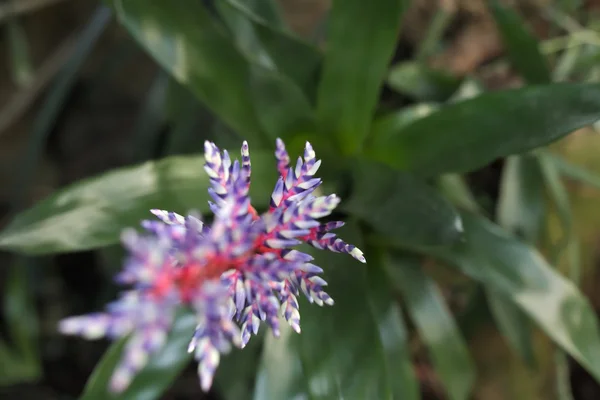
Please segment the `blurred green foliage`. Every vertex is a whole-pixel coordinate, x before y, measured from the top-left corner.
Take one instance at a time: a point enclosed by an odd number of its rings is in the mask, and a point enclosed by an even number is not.
[[[496,1],[489,2],[510,63],[526,82],[522,88],[484,93],[471,77],[457,77],[424,63],[432,44],[423,45],[418,58],[390,66],[408,0],[334,0],[328,16],[324,49],[293,34],[274,1],[112,0],[101,6],[81,34],[77,49],[54,83],[32,128],[32,144],[18,180],[14,204],[19,205],[41,146],[82,63],[113,14],[163,70],[157,76],[135,124],[136,151],[131,160],[144,162],[71,184],[17,215],[0,234],[0,248],[26,255],[45,255],[99,248],[118,243],[120,230],[146,217],[149,208],[162,208],[184,213],[192,209],[207,212],[207,179],[202,172],[203,157],[195,154],[206,137],[225,147],[237,146],[238,139],[247,139],[252,149],[253,173],[252,197],[258,207],[266,207],[275,176],[271,158],[275,137],[282,137],[294,152],[309,139],[324,162],[325,183],[344,194],[345,235],[351,243],[363,244],[369,262],[366,266],[327,254],[313,254],[323,267],[336,306],[324,309],[302,305],[302,335],[284,331],[278,340],[267,335],[259,347],[235,353],[223,361],[215,390],[228,399],[420,399],[421,392],[410,343],[416,336],[425,346],[444,391],[451,400],[471,399],[478,373],[462,322],[448,304],[436,275],[441,271],[462,277],[484,296],[467,298],[482,307],[515,352],[534,370],[538,362],[533,339],[539,328],[557,347],[557,394],[569,396],[564,370],[568,354],[600,382],[600,334],[597,315],[578,285],[581,270],[565,177],[599,188],[600,178],[542,147],[600,119],[600,83],[588,77],[598,58],[598,48],[571,62],[570,58],[554,64],[540,51],[540,44],[517,13]],[[39,376],[34,313],[24,296],[28,270],[19,263],[11,267],[11,283],[6,294],[12,347],[0,341],[1,362],[20,366],[13,371],[21,380]],[[173,328],[167,346],[154,356],[121,399],[158,399],[190,360],[185,348],[194,326],[193,317],[181,314]],[[491,211],[472,192],[465,175],[503,158],[497,206]],[[83,393],[82,399],[108,399],[107,382],[125,342],[114,343],[98,364]],[[25,85],[31,72],[17,19],[11,20],[12,72],[16,83]],[[560,223],[561,238],[545,245],[545,219],[549,208],[555,209]],[[382,107],[379,96],[384,85],[413,102],[407,106]],[[153,147],[166,120],[171,128],[160,160],[153,160]],[[569,256],[569,279],[556,269],[563,253]],[[444,13],[432,28],[429,41],[436,38],[448,16]],[[198,133],[196,126],[211,120],[212,130]],[[23,320],[14,317],[19,312],[29,317]],[[2,375],[2,384],[15,377]]]

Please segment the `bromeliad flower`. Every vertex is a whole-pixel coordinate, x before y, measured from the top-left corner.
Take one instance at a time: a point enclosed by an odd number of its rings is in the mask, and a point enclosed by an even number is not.
[[[315,191],[322,181],[314,176],[320,165],[310,144],[306,144],[304,155],[292,166],[283,142],[277,139],[275,155],[280,176],[273,191],[268,211],[260,216],[252,206],[249,197],[251,166],[248,145],[245,141],[241,149],[242,162],[232,161],[226,150],[222,153],[213,143],[205,142],[205,170],[211,181],[209,192],[214,202],[208,202],[215,217],[210,227],[193,215],[183,216],[165,210],[150,210],[159,220],[141,221],[146,233],[140,234],[133,230],[125,230],[121,240],[130,253],[116,281],[131,287],[116,301],[108,305],[105,312],[67,318],[61,321],[59,329],[66,334],[78,335],[90,339],[130,336],[121,361],[111,379],[111,389],[116,392],[126,389],[137,372],[145,366],[150,355],[161,348],[165,342],[178,307],[187,307],[195,312],[197,325],[189,346],[199,364],[198,371],[203,390],[209,390],[221,355],[229,352],[232,346],[244,347],[253,334],[257,333],[261,322],[266,322],[275,336],[279,335],[279,314],[300,334],[300,317],[297,296],[302,292],[311,303],[332,305],[335,301],[323,290],[327,283],[318,275],[324,271],[312,263],[312,256],[293,249],[299,244],[306,243],[316,248],[347,254],[362,262],[366,262],[360,250],[337,237],[332,231],[342,226],[343,222],[319,223],[319,219],[328,216],[341,200],[336,195],[316,196]]]

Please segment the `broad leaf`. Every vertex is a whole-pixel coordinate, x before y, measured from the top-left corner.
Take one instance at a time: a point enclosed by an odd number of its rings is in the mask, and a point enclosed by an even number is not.
[[[497,220],[500,226],[521,237],[533,245],[537,243],[540,237],[545,219],[545,189],[539,163],[536,157],[529,155],[507,157],[505,161],[501,182],[500,193],[497,210]],[[500,330],[506,337],[511,346],[518,352],[529,365],[534,365],[534,356],[532,340],[532,331],[530,319],[504,294],[492,289],[487,288],[485,292],[491,312]]]
[[[504,44],[511,62],[521,75],[531,84],[540,84],[552,82],[551,76],[549,68],[546,61],[539,48],[539,44],[537,40],[533,35],[525,26],[523,21],[514,10],[504,6],[497,0],[491,0],[489,4]]]
[[[221,14],[234,34],[238,46],[249,60],[253,62],[250,68],[249,86],[254,110],[263,130],[273,139],[278,137],[284,139],[292,137],[294,133],[303,133],[315,130],[314,115],[311,104],[301,88],[306,85],[307,81],[296,82],[285,74],[288,69],[279,67],[278,60],[286,67],[292,63],[296,67],[289,72],[296,72],[297,66],[306,65],[300,57],[304,55],[302,50],[309,46],[302,43],[283,31],[278,31],[264,24],[253,12],[237,1],[229,0],[220,0],[216,4]],[[299,50],[298,53],[288,54],[288,58],[282,58],[278,48],[273,49],[264,45],[258,34],[259,31],[267,37],[267,44],[272,46],[272,41],[284,43],[283,48]],[[308,80],[311,76],[304,76],[299,78]]]
[[[290,78],[298,87],[302,88],[312,103],[316,94],[316,82],[318,70],[322,61],[322,55],[318,49],[287,32],[282,27],[267,20],[257,13],[256,6],[269,3],[271,1],[253,0],[254,10],[247,6],[238,0],[219,0],[222,9],[229,7],[233,12],[237,12],[245,23],[250,24],[253,30],[252,35],[257,41],[256,46],[260,46],[262,52],[269,57],[269,62],[282,74]]]
[[[255,389],[252,398],[256,400],[285,399],[300,399],[307,389],[304,384],[304,380],[300,355],[297,349],[293,346],[292,342],[296,334],[285,320],[281,319],[281,332],[279,338],[275,338],[271,332],[267,332],[264,341],[264,347],[260,361],[257,365],[259,367],[256,379]]]
[[[465,242],[452,249],[442,250],[436,253],[439,257],[456,266],[464,273],[505,295],[516,304],[532,319],[564,350],[574,358],[596,378],[600,380],[600,336],[596,315],[589,302],[573,283],[569,281],[551,267],[536,250],[521,242],[484,218],[463,213],[462,218],[465,229]]]
[[[253,338],[242,351],[235,349],[228,354],[221,357],[216,373],[213,386],[215,391],[219,394],[219,398],[223,400],[249,400],[253,398],[253,391],[265,335],[261,334]]]
[[[203,169],[203,157],[171,157],[163,160],[115,170],[102,175],[79,182],[60,190],[16,217],[0,235],[0,248],[31,254],[43,254],[85,250],[119,242],[121,229],[128,226],[138,226],[141,219],[153,218],[149,211],[153,208],[165,209],[181,213],[185,213],[192,209],[208,212],[208,177]],[[275,179],[276,172],[272,155],[253,151],[253,181],[250,192],[258,208],[267,204]]]
[[[452,104],[392,134],[386,135],[380,139],[375,137],[369,152],[371,157],[398,169],[409,170],[425,176],[431,176],[451,172],[467,172],[478,168],[500,157],[525,152],[554,141],[575,130],[590,124],[600,119],[600,84],[552,84],[483,94],[475,98]]]
[[[497,222],[504,228],[523,238],[528,242],[535,245],[539,239],[542,231],[546,209],[543,176],[537,158],[531,155],[508,157],[505,162],[500,187],[500,194],[497,209]]]
[[[277,138],[287,139],[297,134],[315,131],[314,115],[311,105],[300,88],[284,75],[276,74],[258,65],[251,68],[250,84],[252,91],[253,105],[257,116],[263,128],[273,140]]]
[[[443,299],[441,292],[432,279],[425,274],[418,259],[411,257],[396,255],[391,255],[387,267],[388,272],[394,284],[401,292],[408,311],[421,337],[427,346],[437,373],[442,381],[451,400],[469,400],[475,379],[475,369],[467,345]]]
[[[510,345],[522,358],[528,366],[535,367],[535,357],[533,345],[532,326],[530,318],[505,294],[491,288],[486,288],[485,293],[490,311],[499,330],[503,334]]]
[[[374,120],[371,129],[371,133],[369,139],[375,138],[379,141],[384,141],[390,139],[405,127],[417,120],[425,117],[435,112],[439,107],[439,105],[434,103],[419,103],[419,104],[408,106],[396,111],[381,116]]]
[[[342,203],[342,207],[351,214],[365,221],[377,232],[384,235],[389,239],[408,247],[437,246],[449,245],[460,239],[462,231],[462,224],[458,214],[448,201],[441,196],[438,192],[410,174],[392,170],[384,165],[362,161],[356,163],[354,170],[353,193],[347,202]]]
[[[387,282],[374,254],[367,250],[368,263],[372,255],[374,262],[368,267],[348,259],[346,255],[327,252],[311,252],[316,256],[315,264],[322,266],[325,271],[324,277],[329,283],[327,291],[336,303],[331,307],[321,307],[301,300],[300,306],[302,333],[294,336],[290,347],[285,347],[285,351],[295,349],[296,355],[288,355],[286,359],[294,365],[297,356],[301,363],[302,375],[293,380],[286,374],[291,370],[279,367],[283,378],[292,383],[287,393],[296,393],[298,399],[310,398],[327,400],[332,399],[399,399],[418,400],[418,388],[414,379],[407,342],[407,335],[399,309],[395,305]],[[340,229],[340,236],[349,242],[361,246],[360,237],[356,227],[352,224]],[[270,383],[278,385],[277,375],[271,375]],[[304,382],[304,392],[298,390],[300,377]],[[271,368],[275,372],[279,368]]]
[[[453,76],[441,70],[435,70],[417,62],[409,61],[394,65],[389,74],[387,80],[388,85],[393,89],[414,99],[420,101],[435,101],[442,102],[447,100],[454,94],[461,84],[461,79]]]
[[[416,400],[420,398],[420,393],[414,370],[414,366],[411,359],[410,350],[408,346],[409,334],[404,321],[400,307],[390,295],[388,277],[384,270],[384,259],[378,260],[372,255],[371,259],[380,264],[368,269],[367,273],[368,285],[368,297],[370,308],[374,318],[381,343],[383,357],[388,368],[386,369],[388,381],[391,387],[391,399],[401,398],[405,400]]]
[[[253,111],[251,94],[248,84],[250,63],[238,50],[226,30],[213,19],[203,4],[193,0],[182,0],[172,3],[167,8],[162,0],[113,0],[114,7],[120,20],[133,36],[141,43],[157,62],[181,83],[186,86],[216,114],[233,128],[255,142],[262,138],[262,130]]]
[[[317,106],[317,115],[323,132],[331,132],[337,135],[339,144],[345,153],[351,154],[357,151],[368,134],[369,127],[386,71],[398,38],[400,23],[405,6],[405,0],[372,0],[368,2],[360,0],[334,0],[328,23],[327,48],[321,81],[318,89]]]
[[[85,388],[80,400],[154,400],[159,399],[161,395],[172,383],[192,358],[187,349],[196,325],[196,318],[190,313],[183,313],[178,314],[168,338],[167,342],[163,348],[151,356],[148,363],[136,376],[129,387],[123,393],[117,394],[109,392],[109,382],[115,368],[121,359],[126,339],[122,339],[114,343],[105,354],[96,367]]]

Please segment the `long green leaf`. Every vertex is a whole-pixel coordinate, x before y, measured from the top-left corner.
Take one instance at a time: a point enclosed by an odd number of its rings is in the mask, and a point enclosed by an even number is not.
[[[542,174],[537,158],[531,155],[511,156],[506,159],[501,180],[500,193],[497,210],[497,220],[500,226],[517,235],[534,245],[538,242],[541,234],[545,217],[545,194]],[[534,366],[534,355],[532,339],[532,329],[530,319],[504,294],[490,288],[486,288],[485,292],[491,312],[500,330],[506,337],[511,346],[518,352],[529,365]]]
[[[466,172],[480,167],[500,157],[525,152],[554,141],[575,130],[590,124],[600,119],[600,84],[552,84],[483,94],[478,97],[449,105],[434,113],[417,121],[401,130],[374,138],[369,152],[371,157],[398,169],[413,171],[421,175],[430,176],[451,172]]]
[[[201,2],[190,0],[181,0],[171,3],[167,8],[162,0],[113,0],[114,7],[121,22],[155,59],[164,68],[181,83],[186,86],[216,114],[234,129],[256,143],[264,139],[260,125],[253,111],[251,93],[248,84],[250,73],[250,63],[239,51],[225,29],[214,20]]]
[[[464,273],[507,296],[544,330],[560,347],[578,361],[595,379],[600,379],[600,334],[596,315],[589,302],[576,286],[554,270],[541,256],[536,250],[516,239],[497,226],[481,217],[463,213],[462,218],[465,229],[465,242],[452,249],[440,250],[437,255],[448,262],[455,265]]]
[[[554,163],[560,171],[562,175],[568,178],[585,184],[597,189],[600,189],[600,175],[598,175],[581,167],[571,163],[563,158],[546,152],[546,157]]]
[[[107,400],[111,399],[126,400],[154,400],[159,399],[161,394],[166,390],[192,358],[187,349],[197,322],[195,316],[190,313],[180,313],[176,319],[165,346],[151,356],[149,362],[136,376],[125,392],[118,394],[110,393],[109,388],[109,382],[115,368],[121,359],[126,339],[119,340],[112,345],[100,361],[87,383],[80,400]]]
[[[368,268],[368,298],[371,311],[373,315],[381,343],[382,353],[386,367],[387,378],[391,388],[392,399],[401,398],[405,400],[416,400],[420,398],[420,394],[408,345],[409,335],[399,306],[390,295],[388,277],[385,272],[384,265],[376,265]],[[388,261],[371,257],[372,261],[382,264]]]
[[[270,331],[266,334],[263,351],[259,366],[254,393],[252,398],[255,400],[288,399],[296,398],[305,391],[301,360],[297,350],[293,345],[293,337],[296,333],[291,328],[284,320],[281,320],[281,334],[279,338],[274,338]]]
[[[250,24],[253,29],[252,35],[259,41],[253,45],[260,46],[261,51],[268,56],[270,61],[280,73],[290,78],[297,86],[301,88],[312,103],[316,94],[317,73],[322,61],[321,51],[284,30],[282,26],[266,20],[253,9],[237,0],[218,0],[222,4],[220,9],[224,9],[229,5],[232,10],[238,13],[244,23]],[[257,0],[252,0],[255,9],[261,3],[268,3],[271,1]],[[250,48],[245,48],[246,53],[250,52]]]
[[[497,209],[497,220],[500,226],[523,238],[528,242],[535,245],[539,239],[542,231],[546,208],[545,201],[543,176],[537,158],[531,155],[511,156],[506,159],[501,180],[500,193]]]
[[[440,70],[431,69],[425,65],[411,61],[406,62],[402,62],[393,66],[387,78],[387,82],[390,87],[400,93],[405,94],[418,101],[434,101],[443,102],[449,99],[456,91],[460,87],[462,80]]]
[[[315,257],[315,264],[323,266],[325,270],[325,278],[329,283],[328,292],[335,301],[334,307],[320,307],[301,300],[302,334],[293,336],[295,340],[286,349],[294,349],[300,359],[302,375],[297,377],[281,376],[290,382],[287,393],[295,393],[297,397],[284,398],[343,399],[353,400],[372,399],[396,399],[417,400],[418,390],[411,366],[407,344],[407,336],[399,310],[393,302],[393,298],[381,267],[374,258],[375,264],[368,267],[349,260],[342,255],[328,252],[312,252]],[[360,236],[355,224],[350,223],[340,230],[340,237],[360,246]],[[278,385],[277,375],[271,375],[270,383]],[[283,375],[290,368],[280,368]],[[302,387],[300,379],[304,381],[304,392]],[[288,359],[293,361],[295,356]]]
[[[341,205],[345,210],[368,223],[376,231],[395,241],[407,246],[440,246],[449,245],[460,239],[462,231],[462,227],[459,215],[447,200],[440,196],[438,192],[410,174],[394,171],[384,165],[366,162],[357,162],[354,171],[354,188],[353,195]]]
[[[439,107],[439,105],[435,103],[419,103],[419,104],[408,106],[396,111],[380,116],[374,120],[371,129],[369,140],[385,141],[394,136],[397,132],[401,132],[404,128],[419,119],[427,116],[435,112]]]
[[[13,17],[8,20],[6,27],[8,50],[10,57],[10,72],[14,83],[19,86],[26,86],[30,82],[33,75],[33,68],[28,40],[22,23],[20,19]]]
[[[254,18],[258,19],[266,25],[270,26],[276,29],[286,30],[286,24],[281,14],[277,0],[218,0],[216,1],[228,3]]]
[[[532,339],[532,326],[530,318],[516,305],[511,301],[510,297],[505,294],[491,288],[486,288],[485,293],[490,311],[493,316],[499,330],[506,338],[508,342],[524,361],[528,365],[532,367],[535,366],[535,357]]]
[[[566,250],[571,240],[573,233],[573,228],[571,206],[568,192],[561,179],[560,171],[551,158],[547,157],[546,153],[540,153],[538,156],[544,182],[548,190],[551,199],[555,206],[560,221],[562,232],[562,236],[558,243],[553,243],[550,258],[551,263],[556,264],[558,261],[561,253]]]
[[[475,378],[475,370],[467,345],[446,305],[438,288],[433,281],[423,272],[421,264],[417,259],[399,255],[391,255],[387,269],[394,284],[401,292],[408,311],[420,335],[426,344],[436,370],[444,385],[451,400],[464,400],[469,399]]]
[[[250,90],[255,113],[264,131],[273,139],[278,137],[285,140],[297,134],[315,131],[314,112],[310,101],[306,94],[310,87],[315,87],[314,71],[315,65],[311,47],[285,32],[273,28],[265,24],[261,18],[255,15],[253,11],[234,0],[218,0],[217,6],[221,14],[227,22],[235,37],[238,46],[249,60],[253,60],[250,70]]]
[[[298,134],[315,131],[315,124],[314,113],[310,103],[300,88],[292,81],[284,75],[274,73],[263,67],[256,65],[251,68],[250,86],[252,90],[253,105],[259,120],[263,128],[272,139],[279,138],[285,140]]]
[[[527,29],[521,19],[515,11],[502,5],[496,0],[490,0],[490,7],[500,33],[509,56],[511,62],[522,76],[531,84],[542,84],[552,82],[550,71],[546,61],[539,48],[539,44],[537,40]]]
[[[208,178],[203,171],[203,157],[179,157],[175,156],[156,162],[148,162],[140,165],[114,170],[103,175],[78,182],[55,193],[32,208],[16,216],[0,235],[0,248],[31,254],[43,254],[84,250],[104,246],[118,242],[121,230],[127,226],[138,226],[140,220],[152,217],[148,210],[155,208],[166,209],[186,214],[191,208],[203,212],[208,211]],[[253,183],[251,192],[257,208],[268,204],[269,194],[275,181],[275,170],[272,166],[272,154],[254,152],[252,156],[253,164]]]
[[[38,319],[33,301],[33,294],[29,274],[32,268],[36,267],[31,259],[23,257],[16,257],[9,269],[4,299],[4,315],[8,330],[10,347],[5,341],[0,341],[0,385],[12,385],[25,382],[36,381],[40,377],[42,370],[38,345],[39,337]]]
[[[224,400],[249,400],[253,398],[253,394],[258,366],[260,362],[261,354],[265,340],[264,340],[263,330],[258,336],[253,338],[242,351],[235,350],[228,354],[221,357],[217,371],[215,376],[214,387],[220,398]],[[285,341],[281,340],[282,345],[285,345]]]
[[[401,20],[405,7],[405,0],[372,0],[367,2],[360,0],[334,0],[328,23],[327,51],[325,57],[321,81],[318,89],[317,106],[317,115],[323,132],[332,132],[337,136],[339,144],[345,153],[351,154],[358,150],[367,136],[373,113],[378,101],[378,97],[390,59],[395,48]]]

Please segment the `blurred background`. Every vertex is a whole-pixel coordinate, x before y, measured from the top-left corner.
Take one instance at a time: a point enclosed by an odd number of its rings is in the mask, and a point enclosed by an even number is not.
[[[240,138],[220,122],[185,89],[169,77],[133,39],[110,12],[94,0],[0,0],[0,230],[17,214],[66,185],[116,168],[169,156],[201,153],[204,140],[218,138],[219,143],[239,143]],[[22,257],[0,252],[0,292],[2,296],[0,326],[0,399],[76,399],[109,343],[102,341],[92,342],[62,337],[56,331],[57,321],[64,316],[99,309],[118,292],[111,278],[119,267],[122,254],[119,245],[96,250],[41,257]],[[419,60],[451,77],[473,77],[488,91],[522,86],[523,81],[507,62],[495,22],[482,0],[414,0],[404,17],[392,64]],[[517,12],[540,41],[543,53],[556,62],[555,81],[599,81],[600,71],[600,0],[503,0],[504,4]],[[468,335],[470,349],[476,362],[478,377],[473,399],[539,399],[552,398],[544,389],[554,385],[554,374],[549,372],[554,353],[548,339],[539,333],[535,340],[538,365],[534,372],[513,355],[502,336],[492,327]],[[572,205],[574,227],[582,243],[580,284],[597,311],[600,307],[600,192],[574,182],[567,182]],[[290,27],[302,38],[322,46],[330,3],[326,0],[278,0],[281,12]],[[433,86],[416,74],[413,79],[396,82],[390,77],[381,96],[381,103],[396,107],[415,104],[418,99],[434,99],[454,84]],[[586,169],[600,173],[600,138],[592,128],[585,128],[552,147]],[[503,162],[499,161],[468,175],[468,181],[480,203],[493,207],[498,197]],[[411,349],[423,399],[445,399],[438,380],[417,341]],[[201,395],[194,366],[189,367],[162,398],[167,399],[220,399],[219,392]],[[578,365],[570,361],[567,370],[574,400],[600,399],[600,386]],[[460,307],[462,298],[447,289],[445,298],[451,307]],[[546,211],[550,227],[558,225],[560,219],[555,209]],[[514,397],[506,392],[507,385],[516,388],[521,397]]]

